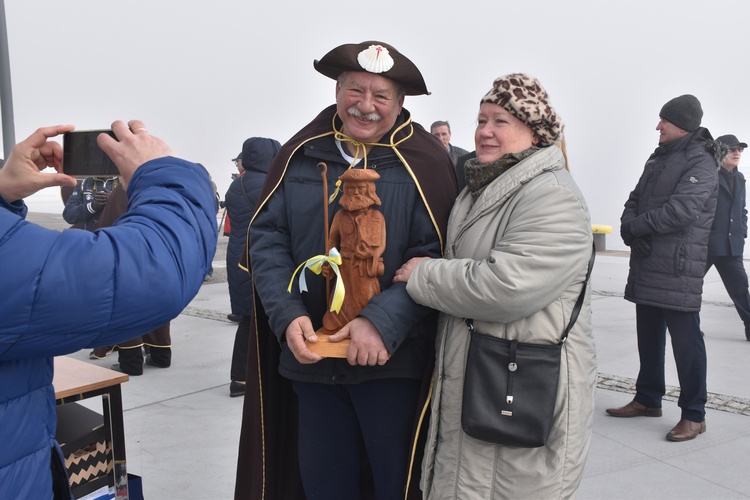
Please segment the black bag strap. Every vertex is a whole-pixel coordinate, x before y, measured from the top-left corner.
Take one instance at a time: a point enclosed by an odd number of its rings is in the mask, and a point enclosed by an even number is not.
[[[560,343],[564,343],[567,338],[570,331],[576,322],[584,301],[585,294],[590,278],[595,260],[596,250],[594,245],[592,242],[592,253],[589,260],[587,274],[583,284],[582,290],[571,313],[571,318],[569,323],[562,336]]]
[[[589,282],[595,261],[596,250],[593,242],[592,244],[592,252],[589,260],[586,278],[584,280],[582,289],[571,313],[571,317],[568,325],[564,331],[561,339],[559,343],[561,344],[565,342],[571,329],[575,325],[584,301],[586,289]],[[471,333],[474,329],[473,320],[468,318],[465,321]]]

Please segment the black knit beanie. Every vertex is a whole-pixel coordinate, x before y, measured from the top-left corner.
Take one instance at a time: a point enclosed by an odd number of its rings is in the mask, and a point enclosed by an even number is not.
[[[686,131],[691,132],[697,130],[700,126],[703,113],[700,101],[694,95],[686,94],[672,99],[665,104],[660,111],[659,116]]]

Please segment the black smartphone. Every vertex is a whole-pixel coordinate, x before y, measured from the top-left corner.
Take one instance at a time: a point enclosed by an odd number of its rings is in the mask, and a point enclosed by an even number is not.
[[[102,133],[106,133],[115,138],[114,133],[110,130],[89,130],[85,131],[74,131],[63,134],[63,173],[78,177],[113,177],[119,175],[119,171],[112,161],[99,147],[96,139]]]

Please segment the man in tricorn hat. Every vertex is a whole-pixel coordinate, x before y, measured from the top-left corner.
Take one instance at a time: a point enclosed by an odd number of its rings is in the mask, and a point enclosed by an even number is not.
[[[314,64],[315,70],[336,81],[336,104],[327,108],[282,147],[272,164],[249,230],[249,260],[257,297],[250,349],[248,373],[236,488],[236,498],[360,498],[361,494],[387,498],[419,497],[418,482],[411,474],[419,471],[415,429],[426,428],[420,420],[425,403],[425,386],[431,375],[437,313],[412,301],[402,284],[392,284],[395,271],[412,256],[441,256],[448,215],[457,192],[451,157],[403,108],[404,96],[429,94],[419,68],[392,46],[376,41],[337,46]],[[307,273],[307,292],[288,286],[297,266],[314,256],[326,253],[324,206],[328,205],[329,222],[339,210],[340,178],[348,169],[374,169],[380,177],[376,184],[381,212],[387,226],[382,273],[377,277],[381,291],[369,300],[362,311],[334,336],[334,340],[350,338],[346,359],[323,358],[310,350],[327,308],[324,276]],[[324,176],[318,166],[322,161],[328,167]]]

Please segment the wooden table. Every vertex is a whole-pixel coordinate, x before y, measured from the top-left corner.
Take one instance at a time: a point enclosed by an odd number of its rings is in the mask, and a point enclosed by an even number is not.
[[[105,429],[111,440],[113,472],[116,500],[128,500],[127,476],[121,384],[129,380],[128,375],[68,357],[62,356],[54,359],[55,372],[53,381],[57,406],[97,396],[102,396]]]

